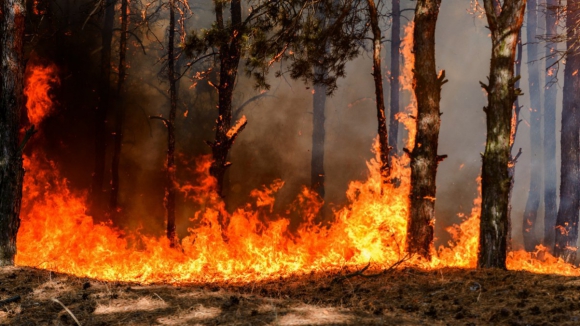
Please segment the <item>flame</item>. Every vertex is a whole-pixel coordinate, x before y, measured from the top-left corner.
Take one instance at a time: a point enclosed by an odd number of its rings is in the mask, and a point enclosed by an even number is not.
[[[229,214],[219,194],[214,192],[216,180],[209,175],[210,156],[199,157],[190,167],[195,176],[190,183],[177,185],[187,200],[197,203],[200,209],[190,216],[189,234],[181,240],[177,248],[171,248],[168,238],[143,235],[137,230],[120,230],[109,223],[96,223],[87,212],[87,195],[72,191],[56,165],[37,150],[33,155],[24,158],[25,173],[20,228],[17,240],[16,265],[29,266],[104,280],[148,283],[157,282],[176,283],[222,281],[246,282],[315,271],[339,269],[345,266],[359,266],[371,262],[377,267],[387,267],[399,262],[404,256],[409,206],[410,177],[409,160],[407,156],[393,158],[392,173],[398,176],[401,185],[381,184],[380,160],[375,149],[375,158],[367,162],[368,178],[364,181],[351,181],[347,191],[347,205],[334,211],[334,220],[326,227],[315,222],[323,203],[316,193],[304,187],[287,210],[286,216],[273,215],[272,211],[276,194],[283,186],[281,179],[251,192],[250,201]],[[471,214],[460,224],[446,228],[453,238],[448,244],[433,250],[433,258],[430,263],[413,257],[405,264],[427,269],[447,267],[476,268],[479,239],[479,220],[481,208],[481,194],[475,199]],[[580,271],[549,254],[545,248],[539,246],[534,254],[521,251],[510,252],[507,264],[510,269],[569,275],[580,275]],[[29,110],[47,103],[45,97],[29,97]],[[302,223],[295,232],[290,229],[290,216],[301,216]],[[52,85],[57,84],[50,78],[41,78],[46,84],[36,86],[46,94]],[[39,124],[44,115],[35,115]],[[228,221],[223,230],[221,220]],[[49,107],[41,112],[51,112]],[[29,78],[36,78],[34,72]]]
[[[24,91],[24,93],[27,99],[26,104],[28,119],[32,124],[37,125],[47,116],[53,111],[54,107],[53,101],[49,95],[49,91],[52,87],[61,84],[57,74],[57,70],[55,64],[43,65],[32,64],[27,67],[27,76]]]
[[[417,103],[413,88],[413,71],[415,63],[415,57],[413,51],[413,44],[414,38],[413,34],[414,30],[414,22],[410,21],[404,28],[404,37],[401,43],[401,50],[404,64],[401,75],[399,78],[402,90],[410,92],[411,99],[404,112],[401,112],[396,115],[397,120],[403,124],[408,133],[405,147],[411,151],[414,148],[416,129]]]
[[[405,175],[403,187],[388,187],[382,197],[378,160],[373,158],[368,164],[371,177],[365,182],[352,182],[348,190],[349,205],[336,212],[336,221],[328,228],[315,224],[314,219],[323,204],[315,193],[304,187],[289,210],[299,213],[305,221],[293,235],[289,229],[290,220],[286,217],[273,220],[269,217],[273,194],[282,186],[280,181],[275,181],[273,185],[253,192],[254,203],[246,205],[229,214],[224,210],[220,197],[210,191],[214,181],[209,175],[208,169],[211,163],[207,157],[200,159],[197,170],[204,173],[198,185],[183,187],[190,198],[205,202],[207,206],[192,217],[193,225],[188,236],[182,239],[180,249],[172,249],[167,239],[144,236],[135,231],[124,232],[115,228],[110,224],[97,224],[86,213],[86,198],[69,190],[66,180],[59,175],[57,165],[36,154],[25,159],[26,170],[21,227],[18,237],[18,253],[16,259],[18,265],[31,266],[106,280],[134,281],[143,283],[158,282],[182,282],[228,280],[245,281],[366,263],[370,261],[387,265],[395,262],[404,255],[408,189],[408,173],[401,163],[394,168]],[[223,237],[217,217],[221,214],[227,214],[228,226]]]

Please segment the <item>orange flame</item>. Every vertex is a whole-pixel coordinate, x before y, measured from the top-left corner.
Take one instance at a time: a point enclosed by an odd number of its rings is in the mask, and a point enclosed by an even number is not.
[[[131,281],[143,283],[162,282],[173,283],[219,281],[249,281],[321,270],[338,269],[342,267],[366,264],[370,261],[376,266],[387,267],[399,261],[405,255],[404,251],[409,207],[410,173],[407,157],[393,159],[392,173],[398,176],[401,182],[399,187],[381,183],[379,157],[367,161],[368,180],[351,182],[346,193],[348,204],[334,212],[334,220],[327,228],[315,223],[315,218],[323,204],[316,193],[304,187],[289,209],[288,215],[301,215],[303,223],[296,232],[290,232],[290,217],[272,216],[275,195],[283,186],[283,182],[278,180],[251,193],[252,202],[242,206],[230,214],[219,196],[213,190],[216,182],[209,174],[210,161],[209,156],[200,157],[194,167],[198,177],[193,183],[178,186],[187,199],[204,205],[190,219],[189,235],[182,239],[178,248],[171,248],[168,239],[142,235],[137,231],[121,231],[109,223],[97,223],[87,213],[86,196],[70,191],[66,179],[61,176],[55,163],[48,160],[40,153],[24,158],[25,174],[20,229],[17,240],[18,251],[16,265],[30,266],[104,280]],[[460,224],[448,228],[453,240],[446,246],[433,251],[433,260],[429,262],[412,258],[407,264],[428,269],[446,267],[475,268],[477,259],[481,199],[481,195],[475,200],[471,215]],[[545,248],[539,247],[537,253],[513,252],[509,254],[508,265],[510,269],[569,275],[580,275],[580,271],[547,253]],[[229,223],[223,231],[219,220],[222,216]],[[43,86],[45,94],[51,86]],[[51,78],[45,78],[46,83],[51,83]]]
[[[417,104],[413,88],[413,71],[415,63],[415,57],[413,53],[413,46],[414,38],[413,34],[414,30],[414,22],[410,21],[404,28],[404,37],[401,44],[401,51],[404,64],[400,78],[399,78],[402,90],[410,92],[411,99],[404,112],[401,112],[396,115],[397,120],[403,124],[408,132],[408,134],[405,147],[410,150],[414,148],[416,128]]]
[[[389,187],[381,197],[379,167],[376,159],[369,161],[370,178],[367,182],[352,182],[347,193],[350,205],[336,212],[336,221],[328,229],[312,222],[321,206],[321,202],[315,193],[305,187],[298,196],[291,210],[300,214],[306,221],[293,236],[288,229],[290,223],[287,217],[268,222],[270,198],[281,186],[279,181],[253,194],[256,201],[254,210],[249,204],[228,215],[229,225],[224,232],[229,240],[224,242],[218,220],[219,214],[227,214],[217,194],[206,198],[207,208],[196,213],[192,219],[197,226],[191,228],[190,235],[183,239],[179,250],[170,248],[168,239],[143,236],[135,232],[125,233],[107,224],[97,224],[86,213],[85,198],[68,190],[66,179],[59,176],[57,166],[38,154],[24,160],[27,171],[25,182],[21,229],[18,236],[18,253],[16,259],[18,265],[32,266],[101,279],[144,282],[184,282],[214,280],[252,280],[274,276],[279,276],[364,263],[371,261],[381,264],[393,263],[403,254],[407,207],[408,177],[400,188]],[[196,189],[188,187],[190,197],[209,191],[202,185],[211,185],[206,159],[199,163],[204,169],[205,181]]]
[[[61,84],[57,74],[57,70],[55,64],[41,65],[32,64],[27,67],[27,77],[24,90],[24,93],[27,99],[26,104],[28,119],[32,124],[37,125],[47,116],[54,110],[54,104],[49,94],[51,87]]]

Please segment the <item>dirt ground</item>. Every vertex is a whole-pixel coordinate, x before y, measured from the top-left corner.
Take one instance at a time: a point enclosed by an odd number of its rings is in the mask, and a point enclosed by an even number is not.
[[[358,276],[344,279],[338,277],[355,271],[312,273],[308,275],[244,284],[144,285],[99,281],[28,268],[13,267],[0,269],[0,325],[261,325],[548,325],[580,325],[580,277],[569,277],[550,275],[537,275],[524,272],[449,269],[426,271],[408,268],[393,270],[379,276],[370,278]],[[2,300],[18,297],[19,301],[6,303]]]

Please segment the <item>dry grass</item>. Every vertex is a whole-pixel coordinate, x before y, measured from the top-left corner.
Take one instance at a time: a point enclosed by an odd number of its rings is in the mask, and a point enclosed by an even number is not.
[[[22,301],[0,306],[0,325],[78,325],[73,316],[83,325],[352,325],[580,325],[580,278],[501,271],[478,271],[451,269],[428,271],[409,269],[394,270],[375,278],[354,277],[336,283],[337,274],[326,272],[247,284],[152,285],[146,286],[92,280],[27,268],[2,268],[0,272],[0,300],[20,294]]]

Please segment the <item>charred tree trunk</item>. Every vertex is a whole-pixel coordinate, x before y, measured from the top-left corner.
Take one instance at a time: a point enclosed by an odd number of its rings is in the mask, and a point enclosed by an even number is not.
[[[169,116],[167,122],[168,139],[167,160],[166,164],[167,171],[165,197],[165,203],[167,218],[167,237],[170,241],[172,247],[176,245],[177,241],[175,219],[176,178],[175,155],[175,122],[177,106],[177,96],[175,66],[175,54],[174,50],[175,40],[175,0],[170,0],[169,5],[169,17],[168,50],[168,78],[170,89],[170,107]]]
[[[488,95],[488,106],[484,108],[486,115],[487,130],[486,147],[483,156],[482,179],[482,208],[480,224],[480,234],[478,258],[478,267],[483,268],[506,268],[507,245],[509,233],[509,221],[508,217],[509,195],[511,181],[509,173],[510,153],[510,140],[512,133],[513,105],[520,91],[515,88],[514,67],[517,42],[523,19],[526,0],[504,0],[501,10],[497,10],[497,2],[493,0],[485,0],[484,5],[487,19],[491,34],[492,46],[489,85],[482,84]]]
[[[373,36],[373,75],[375,86],[375,90],[377,110],[378,125],[379,149],[381,162],[380,171],[382,184],[388,183],[390,176],[390,170],[389,153],[390,149],[388,141],[387,119],[386,118],[383,87],[383,83],[381,63],[381,32],[378,19],[378,12],[374,0],[367,0],[368,5],[371,28]]]
[[[126,61],[127,43],[128,21],[128,0],[121,0],[121,31],[119,49],[119,59],[117,91],[118,105],[116,109],[114,136],[114,147],[111,171],[111,189],[109,207],[112,214],[116,214],[119,208],[118,205],[119,181],[119,168],[121,157],[123,134],[123,130],[125,114],[125,105],[121,102],[123,89],[126,76]]]
[[[527,42],[527,53],[529,80],[530,108],[530,141],[531,161],[529,193],[524,213],[522,230],[525,250],[529,252],[533,251],[539,242],[535,235],[535,229],[540,201],[540,191],[542,183],[542,152],[541,125],[542,116],[541,109],[541,103],[540,74],[538,58],[537,32],[538,18],[537,7],[537,0],[528,0],[527,9],[527,22],[526,26]]]
[[[314,84],[313,105],[313,122],[312,145],[311,174],[311,188],[317,192],[322,199],[325,195],[325,181],[324,160],[325,138],[325,112],[327,93],[327,87],[324,83]],[[321,67],[315,67],[315,74],[327,75],[327,71]]]
[[[232,98],[237,75],[241,52],[241,45],[240,43],[242,23],[241,12],[241,4],[240,0],[232,0],[230,9],[232,22],[231,25],[231,32],[229,41],[221,45],[219,53],[220,69],[220,79],[218,89],[218,107],[219,115],[217,120],[215,141],[210,143],[212,151],[213,162],[210,168],[210,173],[217,181],[217,191],[220,196],[224,197],[223,188],[224,176],[231,163],[227,160],[230,149],[238,135],[247,124],[244,116],[232,127]],[[216,0],[215,4],[217,25],[222,31],[226,28],[224,24],[222,3]]]
[[[578,73],[580,66],[580,51],[576,43],[579,37],[577,29],[580,23],[580,1],[569,1],[566,10],[566,26],[567,46],[568,50],[564,73],[564,80],[562,118],[561,151],[561,170],[560,203],[555,229],[555,239],[554,254],[568,262],[574,262],[576,258],[576,246],[578,235],[578,227],[580,203],[580,189],[579,185],[580,171],[580,134],[579,129],[580,119],[579,115],[580,95],[578,91],[580,87],[580,77]]]
[[[400,43],[401,45],[400,32],[401,27],[400,24],[400,0],[392,0],[392,14],[391,37],[390,57],[391,63],[390,88],[390,102],[389,145],[392,149],[390,153],[392,155],[398,154],[398,130],[399,122],[396,118],[396,116],[399,112],[399,97],[400,87],[399,83],[400,69]]]
[[[102,33],[102,37],[101,60],[100,64],[101,68],[99,84],[99,102],[96,110],[95,123],[95,169],[93,173],[92,188],[93,209],[96,208],[100,212],[103,196],[103,187],[106,158],[107,132],[106,133],[107,114],[110,103],[110,97],[111,83],[110,79],[111,69],[111,45],[112,39],[116,0],[105,1],[106,5]]]
[[[554,234],[557,212],[557,176],[556,153],[556,101],[558,89],[556,82],[557,75],[556,62],[557,43],[549,42],[546,47],[546,67],[544,101],[544,114],[543,118],[544,126],[544,137],[543,141],[544,159],[544,235],[543,242],[546,247],[552,248],[554,244]],[[557,16],[558,0],[547,0],[546,23],[546,38],[553,38],[557,36]]]
[[[508,220],[509,222],[508,239],[512,239],[511,228],[511,220],[512,206],[511,201],[513,192],[516,163],[522,152],[521,147],[514,157],[514,150],[515,141],[521,120],[520,117],[521,107],[519,103],[519,97],[516,97],[513,110],[515,111],[512,120],[512,126],[510,142],[510,162],[508,166],[508,173],[510,180],[510,184],[508,202],[509,203],[508,210]],[[515,64],[515,76],[521,76],[521,68],[523,52],[522,37],[521,28],[518,36],[517,47],[517,56]],[[518,79],[515,84],[515,88],[519,89],[520,80]],[[507,250],[511,251],[511,245],[509,240]]]
[[[16,252],[16,239],[20,221],[19,216],[20,212],[24,171],[22,164],[21,149],[19,145],[19,130],[20,114],[23,103],[23,85],[24,63],[23,52],[25,24],[25,7],[23,2],[19,0],[1,0],[0,11],[0,56],[1,60],[0,81],[0,186],[0,266],[13,265]]]
[[[440,102],[442,85],[446,82],[444,70],[438,77],[436,70],[435,59],[435,31],[441,0],[419,0],[416,5],[414,23],[414,40],[413,49],[415,56],[414,79],[414,90],[417,100],[418,113],[416,123],[416,135],[414,147],[410,154],[411,160],[411,178],[410,213],[407,231],[407,251],[412,254],[418,254],[427,260],[431,259],[431,246],[433,242],[433,234],[436,192],[436,175],[438,164],[445,157],[437,155],[440,123]]]

